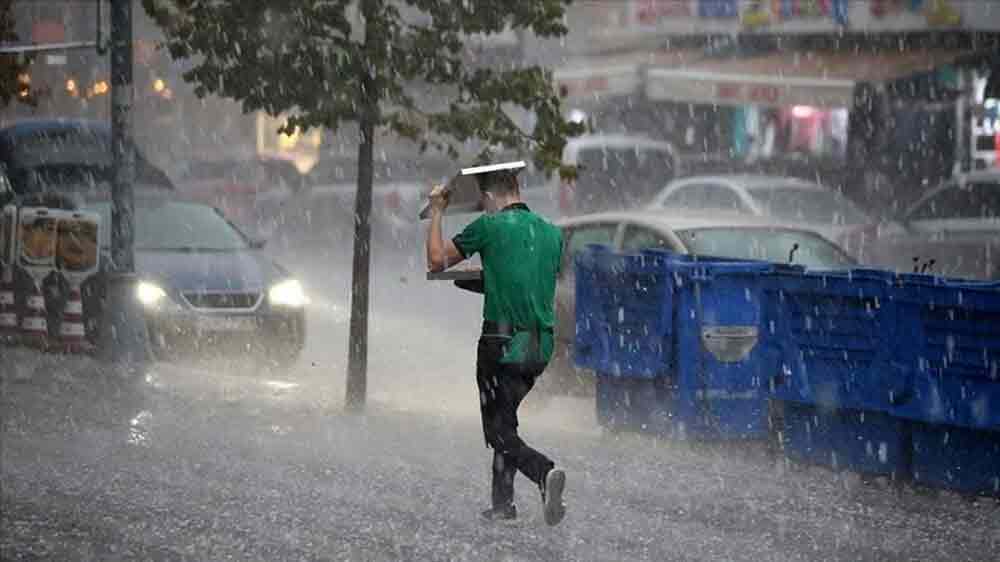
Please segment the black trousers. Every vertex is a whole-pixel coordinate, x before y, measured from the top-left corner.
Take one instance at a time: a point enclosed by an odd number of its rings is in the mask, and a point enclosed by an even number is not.
[[[554,464],[549,458],[527,445],[518,434],[518,422],[517,409],[534,384],[536,379],[544,370],[546,364],[504,364],[499,361],[504,353],[504,346],[510,341],[509,337],[482,335],[478,345],[477,375],[484,435],[487,446],[493,448],[494,454],[492,469],[492,501],[494,508],[512,504],[514,495],[514,478],[518,470],[541,488],[545,477]]]

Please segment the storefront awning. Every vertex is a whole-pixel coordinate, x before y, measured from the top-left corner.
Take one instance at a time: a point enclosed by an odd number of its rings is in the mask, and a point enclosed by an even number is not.
[[[797,105],[836,108],[851,107],[855,84],[863,82],[877,84],[933,70],[951,63],[969,53],[955,50],[923,51],[899,53],[869,54],[783,52],[754,57],[714,58],[674,67],[659,65],[648,69],[645,82],[646,94],[651,101],[669,101],[721,105],[751,105],[775,107]]]
[[[671,68],[683,66],[704,58],[702,51],[685,50],[645,52],[621,56],[599,57],[588,57],[578,60],[570,60],[563,66],[555,70],[553,78],[558,92],[563,99],[574,104],[598,103],[611,98],[633,95],[641,91],[643,83],[643,69],[647,66],[654,66],[662,68]]]

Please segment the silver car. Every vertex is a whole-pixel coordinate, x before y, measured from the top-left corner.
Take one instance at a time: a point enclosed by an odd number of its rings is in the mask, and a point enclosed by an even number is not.
[[[770,217],[783,223],[805,224],[841,245],[857,258],[861,248],[853,248],[853,233],[867,229],[877,222],[840,193],[819,184],[789,177],[745,174],[741,175],[713,175],[686,177],[669,183],[653,200],[647,210],[666,210],[670,212],[723,212],[739,216]]]
[[[942,275],[975,279],[1000,279],[1000,171],[980,171],[954,177],[932,190],[907,209],[901,217],[902,231],[880,236],[875,243],[872,260],[877,264],[904,272],[916,269]]]
[[[765,219],[750,216],[722,220],[717,216],[674,216],[649,211],[641,212],[606,213],[586,215],[563,220],[558,223],[563,232],[563,261],[556,294],[556,352],[548,372],[552,374],[543,382],[552,392],[586,393],[590,391],[590,377],[574,368],[572,357],[575,335],[575,279],[574,256],[589,244],[603,244],[622,252],[633,252],[653,248],[667,249],[678,253],[740,259],[747,259],[799,264],[811,269],[828,270],[848,269],[856,265],[856,261],[837,245],[807,227],[777,226]]]

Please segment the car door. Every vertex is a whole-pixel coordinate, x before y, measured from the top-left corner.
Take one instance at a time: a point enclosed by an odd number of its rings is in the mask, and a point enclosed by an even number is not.
[[[556,317],[555,333],[556,339],[556,354],[572,363],[571,353],[576,332],[575,303],[575,255],[586,248],[587,244],[602,244],[610,246],[616,245],[619,223],[612,221],[606,221],[563,227],[563,251],[561,267],[557,284],[555,309]]]

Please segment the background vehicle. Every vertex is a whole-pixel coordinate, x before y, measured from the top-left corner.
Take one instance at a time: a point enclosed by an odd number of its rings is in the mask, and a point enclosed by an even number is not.
[[[282,207],[294,194],[302,190],[307,184],[307,178],[297,170],[293,162],[276,158],[256,157],[243,159],[203,160],[189,162],[176,183],[178,193],[186,199],[203,203],[221,209],[225,216],[245,231],[258,236],[266,237],[273,233]]]
[[[857,262],[839,247],[808,228],[777,226],[765,219],[750,217],[720,218],[716,216],[675,216],[651,212],[593,214],[563,220],[558,223],[563,231],[563,262],[556,292],[556,351],[549,372],[553,375],[543,383],[555,392],[589,392],[591,378],[576,370],[572,360],[575,332],[575,279],[574,256],[589,244],[602,244],[624,252],[634,252],[651,248],[665,249],[679,253],[749,260],[760,260],[803,265],[812,269],[849,269]]]
[[[84,196],[94,196],[101,185],[109,185],[112,180],[111,128],[105,123],[73,119],[24,120],[0,130],[0,161],[6,168],[7,175],[16,194],[21,195],[46,191],[74,192]],[[135,182],[156,189],[173,190],[174,186],[165,173],[150,163],[137,149],[135,155]]]
[[[136,196],[135,268],[140,278],[139,296],[144,306],[154,352],[162,358],[172,358],[187,352],[245,353],[249,348],[279,367],[288,367],[296,361],[304,344],[306,299],[301,286],[284,268],[261,253],[261,244],[253,242],[223,217],[221,212],[206,205],[160,197]],[[94,339],[101,313],[103,278],[90,279],[83,292],[85,317],[90,337]],[[100,213],[105,225],[110,223],[111,202],[97,202],[86,206]],[[104,228],[102,246],[110,246],[110,229]]]
[[[978,279],[1000,279],[1000,171],[981,171],[954,177],[930,192],[906,210],[899,219],[904,231],[879,236],[874,246],[873,262],[903,272],[911,272],[915,266],[922,268],[926,263],[931,272],[942,275]]]
[[[860,252],[854,233],[873,227],[877,221],[862,211],[844,196],[819,184],[789,177],[758,175],[707,175],[682,178],[670,183],[658,194],[648,208],[652,210],[666,210],[671,213],[684,212],[722,212],[744,215],[773,218],[776,222],[806,224],[829,239],[836,241],[856,257]]]
[[[650,201],[664,184],[673,179],[677,171],[677,158],[672,144],[640,136],[602,135],[586,135],[570,139],[564,149],[562,163],[566,166],[577,166],[578,174],[574,181],[562,181],[556,173],[549,181],[553,193],[558,193],[559,211],[561,218],[594,212],[623,210],[640,207]]]
[[[348,240],[353,239],[355,222],[354,218],[355,196],[357,189],[357,160],[347,157],[335,157],[322,160],[309,174],[307,179],[308,187],[293,195],[279,214],[277,235],[281,243],[327,248],[333,239]],[[372,212],[372,238],[374,244],[394,248],[408,247],[416,233],[417,210],[434,183],[443,180],[452,170],[453,164],[444,158],[417,158],[410,160],[375,161]]]

